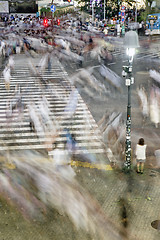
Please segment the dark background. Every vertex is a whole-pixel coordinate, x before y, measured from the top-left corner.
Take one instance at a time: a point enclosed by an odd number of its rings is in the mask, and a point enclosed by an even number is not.
[[[32,0],[28,1],[21,1],[20,3],[18,2],[9,2],[9,12],[12,13],[36,13],[38,10],[38,4],[36,4],[36,1]]]

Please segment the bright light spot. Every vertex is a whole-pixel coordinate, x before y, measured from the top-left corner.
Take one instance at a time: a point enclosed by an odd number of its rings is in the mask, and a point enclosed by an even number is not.
[[[135,48],[127,48],[127,51],[126,52],[128,56],[132,56],[131,57],[135,55]]]

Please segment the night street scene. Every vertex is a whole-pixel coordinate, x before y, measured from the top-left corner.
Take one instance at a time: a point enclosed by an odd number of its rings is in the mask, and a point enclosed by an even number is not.
[[[160,0],[36,0],[10,0],[0,2],[0,182],[0,240],[160,240],[160,235]]]

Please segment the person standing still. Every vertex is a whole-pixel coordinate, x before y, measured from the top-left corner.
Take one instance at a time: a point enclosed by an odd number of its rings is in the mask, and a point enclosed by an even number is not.
[[[143,174],[144,168],[144,164],[146,160],[146,149],[147,145],[144,144],[144,139],[142,138],[140,138],[137,145],[136,144],[135,156],[136,154],[137,169],[137,173],[139,173]]]

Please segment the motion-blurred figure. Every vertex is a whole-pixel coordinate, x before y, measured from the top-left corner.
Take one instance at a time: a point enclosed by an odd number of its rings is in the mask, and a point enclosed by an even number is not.
[[[14,66],[14,59],[13,55],[11,55],[9,56],[8,65],[11,70],[13,70]]]
[[[156,128],[158,128],[158,125],[160,121],[159,117],[160,117],[159,111],[159,107],[155,92],[155,88],[153,88],[151,89],[150,98],[150,116],[151,122],[153,122],[154,123]]]
[[[45,135],[41,119],[40,119],[37,108],[35,104],[31,103],[32,104],[28,105],[28,109],[31,120],[34,124],[35,129],[37,133],[37,134],[39,137],[40,138]]]
[[[5,82],[5,86],[6,90],[8,90],[9,92],[10,88],[10,83],[11,75],[9,66],[6,66],[4,70],[3,69],[3,74]]]
[[[145,122],[149,115],[149,109],[147,95],[144,87],[138,89],[138,94],[140,101],[140,105],[142,110],[143,120]]]
[[[101,65],[100,69],[99,70],[100,74],[103,76],[106,81],[107,81],[112,85],[118,90],[121,92],[122,90],[122,81],[121,77],[120,77],[114,72],[110,69],[104,65]]]
[[[153,78],[156,82],[160,83],[160,73],[155,70],[150,70],[149,73],[151,78]]]
[[[67,118],[71,118],[73,117],[77,107],[78,101],[78,93],[77,89],[73,90],[72,91],[70,94],[68,102],[64,110],[65,113]]]

